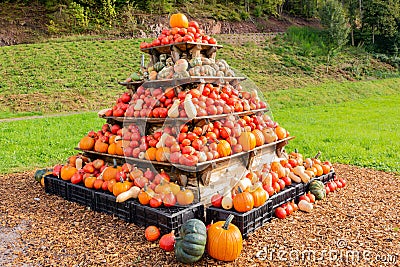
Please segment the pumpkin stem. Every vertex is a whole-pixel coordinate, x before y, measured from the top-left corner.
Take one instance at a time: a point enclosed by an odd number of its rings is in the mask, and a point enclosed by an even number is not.
[[[113,167],[116,168],[117,168],[117,162],[115,158],[113,160]]]
[[[243,193],[243,191],[239,185],[238,187],[238,191],[239,193]]]
[[[319,152],[314,156],[314,159],[318,159],[321,154],[321,151],[317,151]]]
[[[222,228],[225,230],[228,230],[229,224],[230,224],[234,217],[233,213],[232,215],[231,213],[227,218]]]

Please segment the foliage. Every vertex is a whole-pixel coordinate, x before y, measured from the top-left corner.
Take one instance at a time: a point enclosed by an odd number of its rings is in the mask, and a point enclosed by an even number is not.
[[[330,51],[339,50],[348,42],[348,36],[350,29],[348,26],[348,20],[346,16],[345,12],[341,4],[336,0],[326,0],[322,6],[319,13],[320,14],[321,24],[325,27],[326,31],[326,37],[325,43]]]

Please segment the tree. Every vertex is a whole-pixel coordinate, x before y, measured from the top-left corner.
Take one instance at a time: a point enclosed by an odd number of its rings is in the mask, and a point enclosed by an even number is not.
[[[323,4],[321,8],[319,13],[321,22],[325,29],[325,41],[328,49],[327,62],[327,70],[328,72],[328,67],[331,57],[343,47],[348,41],[348,37],[350,30],[349,23],[345,12],[343,7],[341,3],[336,0],[326,0]]]
[[[398,0],[364,0],[363,15],[362,23],[364,32],[369,32],[371,35],[373,45],[375,42],[375,35],[382,35],[385,37],[393,37],[398,33],[399,5]]]

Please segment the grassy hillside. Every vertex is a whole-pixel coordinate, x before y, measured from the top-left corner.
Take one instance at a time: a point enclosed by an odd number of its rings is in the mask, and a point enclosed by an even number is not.
[[[54,39],[43,43],[5,47],[0,47],[0,118],[23,116],[36,114],[59,113],[75,111],[95,111],[102,108],[110,107],[117,97],[125,89],[116,83],[123,80],[133,72],[138,71],[141,53],[138,46],[142,39],[118,40],[92,40],[88,37],[78,37],[73,39],[70,37],[65,39]],[[258,44],[247,42],[243,45],[223,44],[224,48],[218,51],[217,57],[224,59],[236,70],[238,74],[248,76],[262,92],[314,85],[331,81],[360,80],[399,76],[399,72],[391,66],[377,60],[360,49],[348,49],[336,57],[326,73],[326,63],[323,53],[315,54],[312,46],[306,50],[307,45],[297,43],[287,39],[278,38]],[[239,38],[247,38],[245,34]]]

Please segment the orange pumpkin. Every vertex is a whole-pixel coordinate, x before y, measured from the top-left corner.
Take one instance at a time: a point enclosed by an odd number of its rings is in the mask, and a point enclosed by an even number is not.
[[[188,24],[189,24],[187,17],[183,14],[181,13],[177,13],[172,15],[171,14],[170,21],[170,25],[173,29],[174,27],[181,28],[188,28]]]
[[[64,165],[61,169],[60,175],[62,180],[69,181],[71,178],[78,170],[74,167],[70,165]]]
[[[329,165],[325,164],[322,165],[323,173],[324,174],[328,174],[330,172],[331,168]]]
[[[145,230],[145,236],[146,240],[150,241],[154,241],[158,239],[159,238],[161,234],[159,229],[155,226],[148,226]]]
[[[117,183],[116,179],[112,179],[104,182],[107,183],[107,187],[108,191],[112,193],[113,191],[113,186]]]
[[[167,147],[161,147],[156,150],[156,160],[159,162],[163,162],[167,161],[168,157],[169,159],[170,149]]]
[[[115,143],[111,143],[108,147],[107,153],[111,155],[116,155],[116,143],[114,142]]]
[[[234,197],[233,202],[234,209],[239,212],[246,212],[251,210],[254,206],[254,201],[253,197],[249,192],[245,191],[243,192],[240,187],[238,187],[239,193]]]
[[[230,144],[225,140],[220,140],[219,142],[218,140],[217,151],[220,157],[226,157],[232,154],[230,153],[232,152]]]
[[[315,164],[315,162],[313,166],[316,170],[316,176],[320,176],[324,174],[324,171],[321,165],[319,164]]]
[[[208,228],[207,235],[207,251],[210,256],[215,259],[223,261],[232,261],[238,258],[241,252],[243,247],[242,240],[242,236],[240,231],[237,226],[231,223],[231,222],[234,217],[231,213],[225,221],[219,221],[213,224]]]
[[[94,184],[97,178],[94,176],[90,176],[88,177],[87,177],[84,179],[84,183],[85,187],[90,188],[94,188]]]
[[[108,151],[108,144],[104,142],[99,139],[95,142],[94,150],[97,152],[102,153],[107,153]]]
[[[238,139],[238,143],[242,146],[243,150],[244,151],[248,151],[254,149],[256,145],[256,139],[253,133],[249,132],[242,132]]]
[[[88,136],[84,136],[80,141],[79,144],[79,148],[83,150],[91,150],[93,149],[95,144],[95,140],[92,138]]]
[[[254,203],[254,207],[258,207],[263,205],[266,201],[268,197],[267,196],[267,192],[262,188],[262,184],[260,183],[256,183],[249,191],[253,197]]]
[[[139,192],[138,197],[139,202],[143,205],[148,205],[150,201],[154,194],[154,191],[146,187],[148,186],[146,184],[143,189]]]
[[[119,140],[115,142],[116,147],[115,149],[116,155],[122,156],[124,155],[123,146],[123,141],[121,140]]]
[[[183,206],[192,204],[194,200],[194,195],[192,191],[183,187],[181,187],[181,190],[176,194],[176,198],[179,205],[183,205]]]
[[[113,194],[114,196],[118,196],[119,194],[129,190],[133,185],[133,183],[128,181],[129,180],[124,181],[122,180],[114,184],[113,189]]]
[[[275,130],[276,136],[277,134],[278,140],[280,140],[286,138],[288,135],[287,130],[282,127],[278,125],[279,126],[276,126]]]
[[[153,147],[151,147],[147,149],[145,153],[145,159],[148,160],[154,161],[156,160],[156,156],[157,148]]]
[[[256,146],[259,146],[264,145],[265,141],[264,135],[263,132],[257,129],[256,129],[251,132],[254,134],[256,141]]]
[[[117,175],[117,173],[121,171],[122,168],[121,167],[116,165],[116,161],[113,163],[115,163],[114,166],[110,166],[106,167],[103,173],[103,180],[107,181],[112,179],[116,179]]]

